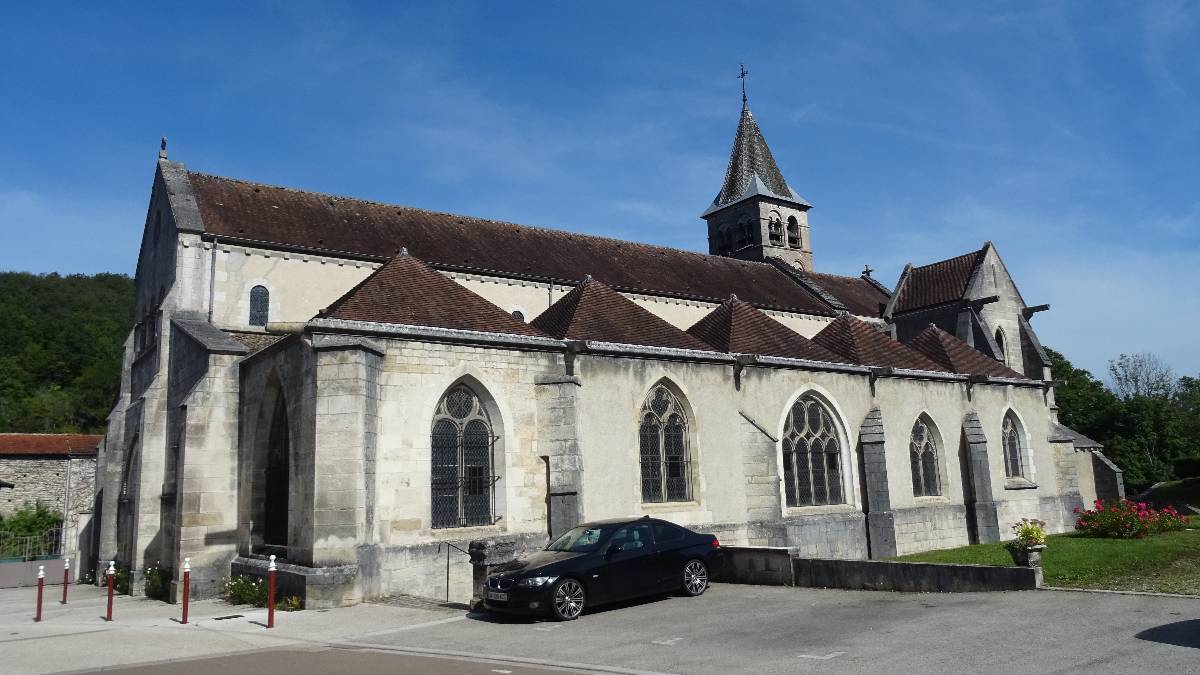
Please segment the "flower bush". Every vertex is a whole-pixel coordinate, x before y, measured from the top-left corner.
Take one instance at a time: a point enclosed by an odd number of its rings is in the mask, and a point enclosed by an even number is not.
[[[1079,515],[1075,528],[1087,536],[1113,538],[1143,538],[1150,534],[1181,530],[1186,526],[1186,522],[1174,508],[1169,506],[1160,511],[1149,507],[1145,502],[1134,502],[1128,499],[1108,502],[1099,499],[1094,502],[1094,508],[1086,511],[1076,508],[1075,512]]]
[[[144,591],[146,596],[153,599],[166,600],[168,594],[170,583],[170,579],[166,571],[161,568],[157,562],[153,565],[147,566],[143,572],[144,586]]]
[[[1012,525],[1015,539],[1009,543],[1010,548],[1013,547],[1026,549],[1035,546],[1046,544],[1046,522],[1036,519],[1022,518],[1022,520]]]
[[[225,581],[223,585],[224,594],[226,601],[232,604],[247,604],[259,607],[265,607],[267,603],[267,584],[261,579],[244,575],[237,575]]]

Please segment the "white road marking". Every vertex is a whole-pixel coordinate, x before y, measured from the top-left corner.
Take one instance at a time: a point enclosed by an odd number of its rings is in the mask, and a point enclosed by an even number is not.
[[[659,640],[654,640],[650,642],[653,644],[665,646],[673,646],[674,643],[680,641],[685,638],[679,637],[675,637],[667,639]]]
[[[563,628],[563,624],[559,623],[553,624],[541,624],[533,628],[538,631],[550,631],[557,630]]]
[[[405,626],[401,626],[372,632],[355,635],[353,639],[358,639],[383,635],[400,632],[410,631],[464,620],[468,618],[466,614],[462,615]]]
[[[505,674],[510,674],[514,671],[509,670],[499,669],[492,669],[492,671],[490,672]]]
[[[818,655],[802,654],[798,655],[798,658],[806,658],[820,660],[830,660],[845,654],[845,652],[833,652],[824,656]]]

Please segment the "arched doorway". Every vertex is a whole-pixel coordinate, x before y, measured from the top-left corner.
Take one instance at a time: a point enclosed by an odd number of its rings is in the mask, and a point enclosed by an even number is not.
[[[286,547],[288,543],[288,529],[290,480],[290,469],[289,465],[290,447],[289,429],[286,404],[281,391],[276,400],[269,433],[264,471],[263,508],[263,544],[273,547]]]

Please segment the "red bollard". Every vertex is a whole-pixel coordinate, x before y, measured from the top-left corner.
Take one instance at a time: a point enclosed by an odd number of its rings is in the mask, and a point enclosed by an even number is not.
[[[108,592],[106,621],[112,621],[113,607],[114,580],[115,572],[115,561],[110,561],[110,564],[106,572],[107,580],[107,588]]]
[[[63,581],[62,597],[61,604],[66,605],[67,601],[69,581],[70,558],[64,556]]]
[[[39,566],[38,579],[36,612],[34,620],[36,622],[40,622],[42,615],[43,594],[44,584],[44,566]]]
[[[190,558],[185,558],[183,570],[183,584],[182,617],[181,624],[188,624],[190,580]]]
[[[267,573],[268,591],[268,614],[267,629],[274,628],[275,598],[275,585],[276,569],[275,562],[276,556],[271,554]]]

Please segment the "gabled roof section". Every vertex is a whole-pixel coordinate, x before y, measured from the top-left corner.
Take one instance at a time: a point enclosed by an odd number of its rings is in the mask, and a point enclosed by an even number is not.
[[[531,322],[532,326],[554,337],[561,339],[593,341],[655,347],[710,351],[713,349],[699,339],[675,327],[599,281],[588,277],[574,289],[556,302]]]
[[[862,276],[854,277],[805,271],[801,274],[809,277],[823,289],[834,296],[849,311],[857,315],[878,318],[882,316],[884,308],[890,299],[891,294],[871,278]]]
[[[933,325],[931,325],[911,340],[909,346],[951,372],[961,374],[982,375],[1005,378],[1026,379],[1023,375],[1009,368],[999,361],[973,348],[949,333]]]
[[[894,340],[876,327],[850,315],[842,315],[811,339],[817,344],[841,356],[852,363],[865,366],[883,367],[940,372],[948,372],[944,368],[916,351]]]
[[[735,137],[725,179],[722,188],[702,217],[730,205],[754,196],[766,196],[807,207],[812,206],[790,188],[777,165],[748,105],[744,103]]]
[[[970,281],[985,257],[990,241],[982,249],[945,260],[919,267],[911,267],[900,280],[895,301],[894,313],[900,313],[961,300],[965,297]]]
[[[187,173],[206,237],[219,237],[221,241],[325,255],[387,261],[405,246],[412,255],[440,269],[576,285],[588,273],[618,291],[689,299],[719,303],[733,292],[756,307],[833,317],[834,312],[818,298],[769,264],[599,237],[296,190],[191,172]]]
[[[544,336],[541,332],[519,320],[402,250],[399,254],[365,279],[322,312],[321,316],[334,319],[530,336]]]
[[[102,440],[103,435],[63,434],[42,434],[0,433],[0,456],[27,455],[95,455]]]
[[[687,332],[722,352],[764,355],[824,362],[845,363],[845,359],[807,339],[735,296],[731,298],[689,328]]]
[[[1095,450],[1102,449],[1103,445],[1092,439],[1060,423],[1054,423],[1050,440],[1053,441],[1070,441],[1076,450]]]

